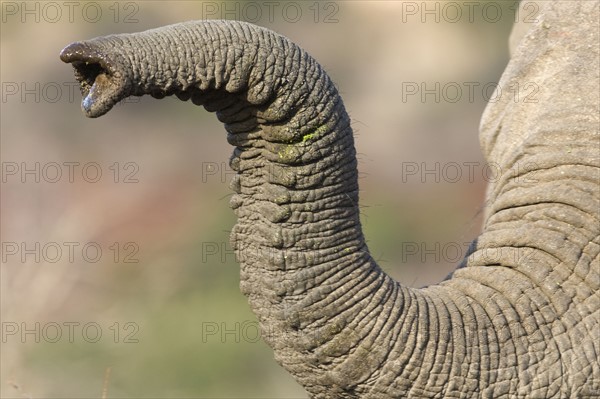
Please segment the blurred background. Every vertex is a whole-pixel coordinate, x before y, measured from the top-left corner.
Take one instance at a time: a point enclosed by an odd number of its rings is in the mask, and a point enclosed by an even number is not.
[[[455,268],[480,229],[487,171],[478,144],[478,121],[508,60],[508,36],[515,17],[515,1],[449,2],[438,1],[266,2],[136,1],[114,2],[6,2],[2,2],[1,45],[1,146],[2,168],[1,215],[2,266],[0,271],[2,338],[0,394],[6,398],[307,398],[303,389],[275,363],[271,350],[262,342],[254,317],[239,290],[239,269],[227,238],[235,218],[228,206],[231,171],[226,164],[232,149],[226,142],[224,130],[212,114],[176,99],[135,98],[120,104],[104,117],[93,120],[85,118],[80,109],[81,96],[71,68],[57,58],[61,49],[71,42],[111,33],[134,32],[191,19],[240,19],[266,26],[294,40],[322,64],[338,87],[353,122],[359,156],[362,220],[371,252],[384,270],[406,285],[419,287],[439,281]]]

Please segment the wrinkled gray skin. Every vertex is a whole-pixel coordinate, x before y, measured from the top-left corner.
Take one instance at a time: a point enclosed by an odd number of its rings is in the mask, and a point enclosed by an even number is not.
[[[258,318],[276,358],[314,398],[397,398],[598,397],[600,393],[599,194],[598,71],[598,2],[571,2],[549,4],[518,46],[500,82],[504,95],[488,107],[482,119],[480,141],[488,162],[497,165],[501,175],[488,189],[484,227],[472,252],[452,277],[440,284],[417,290],[397,284],[376,265],[366,246],[359,219],[357,165],[350,121],[335,87],[318,63],[286,38],[265,29],[241,22],[208,21],[188,22],[134,34],[113,35],[71,44],[62,51],[60,59],[73,65],[84,96],[83,109],[88,117],[100,117],[122,98],[149,94],[158,98],[174,94],[216,112],[228,132],[228,141],[236,147],[230,162],[235,171],[231,204],[238,218],[230,239],[242,258],[240,287]],[[514,101],[515,82],[536,84],[535,102]]]

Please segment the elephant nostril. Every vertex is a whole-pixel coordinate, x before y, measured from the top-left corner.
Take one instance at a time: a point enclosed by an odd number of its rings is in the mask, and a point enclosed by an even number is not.
[[[72,64],[75,71],[75,77],[79,82],[83,98],[81,105],[87,116],[93,118],[103,115],[111,109],[118,101],[128,96],[131,86],[128,81],[128,70],[123,59],[114,54],[110,55],[94,42],[76,42],[69,45],[61,51],[60,58],[63,62]]]
[[[129,85],[127,79],[127,71],[120,59],[106,54],[92,42],[75,42],[63,49],[60,55],[61,60],[66,63],[71,63],[74,69],[75,77],[79,82],[81,91],[83,96],[82,107],[88,117],[98,117],[108,112],[116,102],[129,95]]]
[[[93,85],[98,75],[102,74],[107,72],[97,63],[90,63],[81,61],[77,61],[72,63],[75,71],[75,77],[80,83],[82,90],[86,90],[86,94]]]

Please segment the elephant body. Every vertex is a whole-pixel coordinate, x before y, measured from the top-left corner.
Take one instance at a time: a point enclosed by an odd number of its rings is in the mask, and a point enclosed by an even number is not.
[[[370,256],[359,220],[357,168],[352,128],[338,91],[320,65],[290,40],[263,28],[237,21],[199,21],[182,23],[135,34],[111,35],[69,45],[61,54],[62,61],[72,63],[84,97],[82,107],[88,117],[102,116],[124,97],[150,94],[158,99],[173,94],[216,113],[225,126],[228,142],[236,147],[229,163],[237,173],[230,184],[235,193],[230,202],[238,218],[230,238],[241,262],[241,288],[258,319],[277,361],[315,398],[345,398],[600,397],[600,217],[598,93],[598,2],[550,2],[516,49],[499,85],[504,92],[498,101],[489,105],[482,119],[480,141],[487,161],[496,165],[501,175],[488,187],[484,227],[464,265],[443,283],[419,289],[402,286],[384,273]],[[535,102],[515,101],[511,88],[515,82],[534,84],[538,90]]]

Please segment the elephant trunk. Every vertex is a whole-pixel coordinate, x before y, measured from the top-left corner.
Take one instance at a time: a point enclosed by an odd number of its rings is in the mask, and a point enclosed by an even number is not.
[[[489,111],[481,132],[489,162],[498,162],[504,174],[490,189],[486,227],[465,264],[449,281],[419,290],[401,286],[380,270],[369,254],[359,221],[357,168],[352,129],[341,99],[322,67],[289,40],[263,28],[236,21],[203,21],[178,24],[135,34],[114,35],[71,44],[62,51],[61,60],[72,63],[84,97],[82,107],[88,117],[99,117],[124,97],[149,94],[157,98],[174,94],[216,113],[228,132],[228,142],[236,147],[230,162],[237,174],[230,183],[235,193],[230,203],[239,219],[230,236],[241,264],[241,288],[258,318],[264,337],[278,360],[315,398],[480,397],[562,397],[595,394],[600,370],[592,355],[600,351],[592,333],[598,329],[598,226],[570,208],[579,208],[598,221],[598,187],[594,175],[599,162],[588,149],[598,137],[587,125],[567,135],[538,133],[538,126],[523,127],[509,116],[529,112],[521,103],[507,114],[501,104]],[[597,64],[597,42],[587,37],[585,20],[562,32],[564,21],[578,20],[570,7],[549,5],[556,8],[528,39],[546,55],[558,50],[544,46],[556,40]],[[532,156],[543,182],[517,183],[509,165]],[[509,86],[511,79],[525,79],[541,70],[524,50],[501,85]],[[555,154],[558,147],[551,140],[578,142],[573,155],[547,161],[544,154]],[[573,57],[550,58],[552,80]],[[574,67],[578,83],[592,81],[581,63]],[[537,255],[534,261],[512,257],[522,247]],[[501,256],[491,263],[485,253],[499,247]],[[580,169],[567,167],[579,157],[589,158]],[[566,224],[585,226],[585,235],[575,234],[575,227],[564,230]],[[579,170],[585,183],[570,185]],[[543,98],[565,106],[569,99]],[[559,245],[571,234],[576,244]],[[599,14],[592,6],[583,16]],[[569,172],[568,182],[559,178]]]
[[[173,94],[216,113],[228,132],[228,140],[235,148],[230,164],[237,173],[230,184],[235,192],[230,202],[239,220],[231,233],[231,242],[241,263],[241,288],[258,318],[265,338],[275,351],[277,360],[315,395],[332,388],[350,392],[374,374],[386,356],[384,350],[384,331],[393,329],[392,309],[402,307],[398,285],[377,267],[370,257],[360,226],[358,200],[357,164],[350,121],[338,92],[325,72],[310,56],[286,38],[249,24],[235,22],[205,21],[178,24],[136,34],[114,35],[71,44],[62,51],[61,60],[72,63],[83,94],[82,108],[88,117],[100,117],[120,100],[131,95],[139,96],[147,94],[160,98]]]

